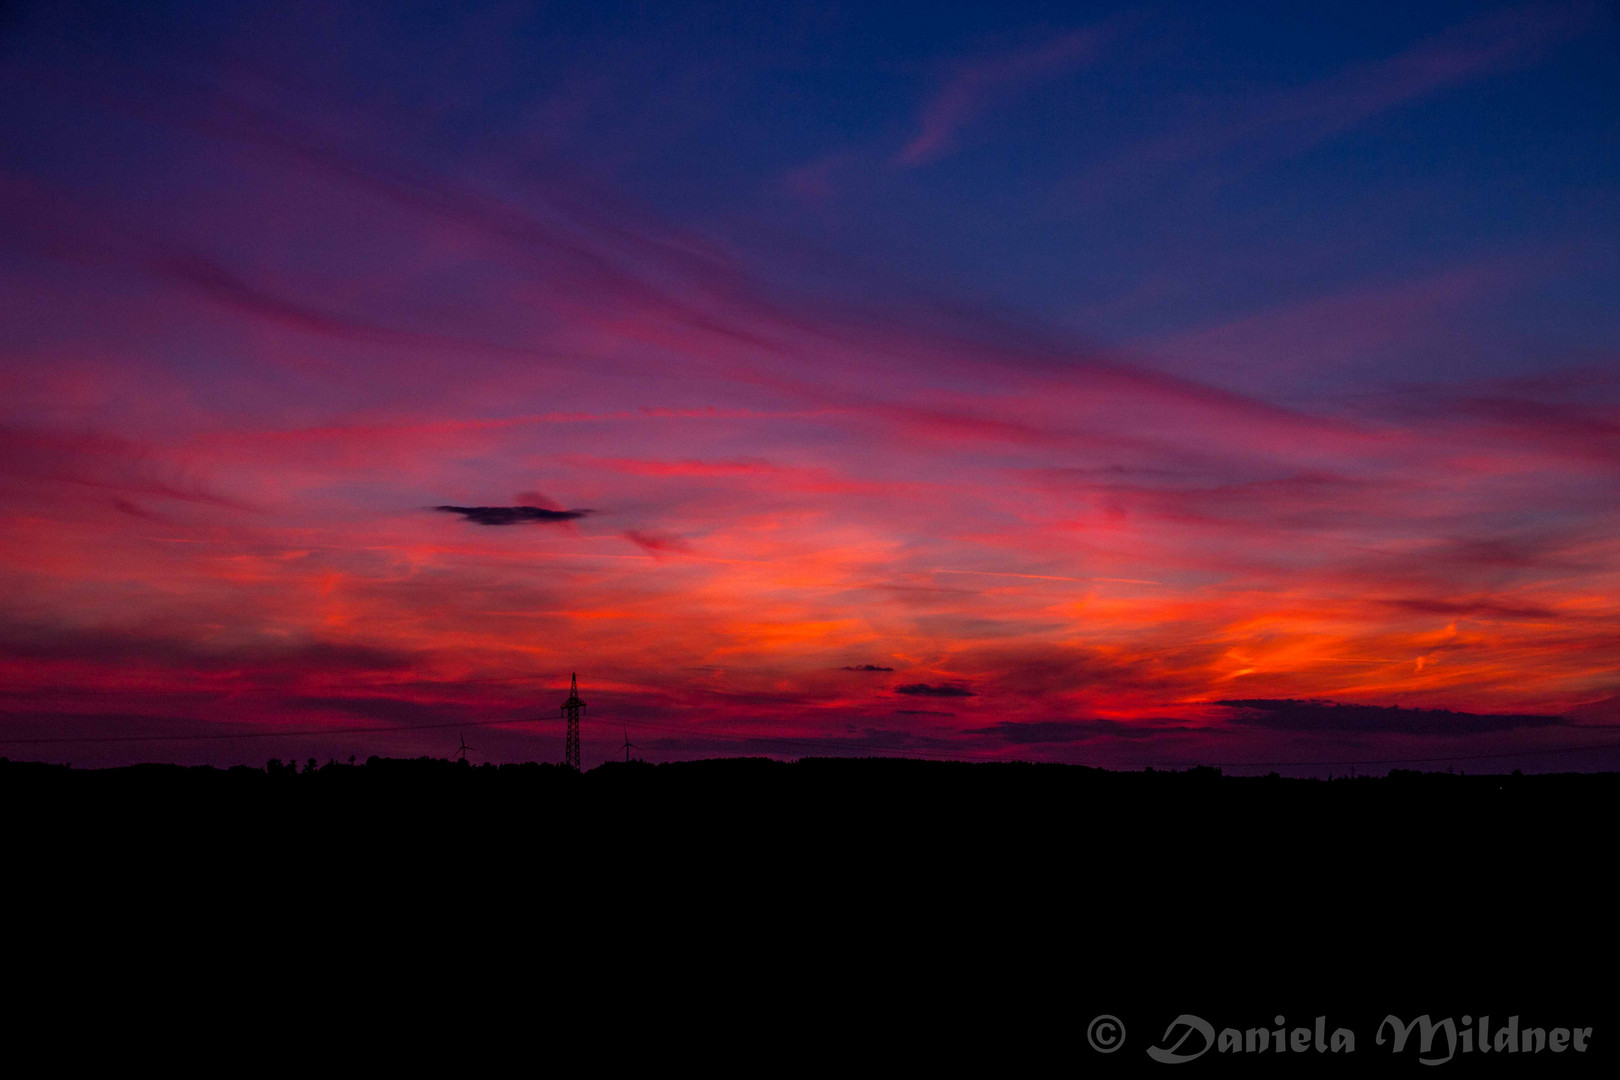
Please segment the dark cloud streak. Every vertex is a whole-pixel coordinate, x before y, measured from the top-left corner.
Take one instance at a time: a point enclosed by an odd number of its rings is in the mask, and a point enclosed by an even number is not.
[[[1272,730],[1299,732],[1351,732],[1459,736],[1562,725],[1566,722],[1559,716],[1532,714],[1478,714],[1448,710],[1343,704],[1327,701],[1280,699],[1240,699],[1214,702],[1235,711],[1229,723]]]
[[[579,519],[593,512],[585,509],[575,510],[555,510],[530,506],[500,507],[478,506],[472,507],[441,505],[432,509],[441,512],[461,514],[469,521],[482,526],[505,526],[536,523],[560,523]]]
[[[1003,721],[989,727],[968,730],[965,734],[991,736],[1013,746],[1032,746],[1073,743],[1108,737],[1135,740],[1151,739],[1169,732],[1186,732],[1194,730],[1186,726],[1161,722],[1125,722],[1102,718],[1083,720],[1059,720],[1016,722]]]
[[[901,685],[895,688],[895,693],[912,696],[951,697],[969,697],[976,696],[974,692],[961,685],[951,684],[945,684],[933,685],[924,683]]]

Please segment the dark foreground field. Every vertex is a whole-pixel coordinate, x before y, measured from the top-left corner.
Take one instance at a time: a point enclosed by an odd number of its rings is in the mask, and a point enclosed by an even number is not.
[[[79,996],[75,1008],[142,1008],[177,978],[190,1012],[244,1038],[376,1040],[375,1053],[437,1055],[458,1039],[521,1038],[645,1063],[677,1061],[768,1073],[867,1054],[868,1065],[915,1071],[1166,1068],[1145,1056],[1183,1013],[1221,1029],[1267,1029],[1269,1051],[1206,1052],[1188,1066],[1307,1070],[1418,1067],[1417,1030],[1402,1053],[1374,1041],[1384,1017],[1450,1019],[1458,1035],[1448,1070],[1533,1075],[1614,1062],[1620,1031],[1614,927],[1613,832],[1620,775],[1464,776],[1407,773],[1332,782],[1221,776],[1211,771],[1123,774],[1065,766],[836,759],[605,765],[581,776],[552,765],[490,766],[377,759],[307,771],[150,766],[94,771],[0,762],[0,799],[9,845],[8,930],[31,981]],[[1511,1055],[1464,1052],[1485,1017],[1489,1039],[1514,1015],[1521,1029],[1592,1028],[1584,1050]],[[1093,1019],[1106,1012],[1125,1026],[1124,1048],[1102,1055],[1087,1040]],[[1317,1051],[1316,1017],[1355,1036],[1355,1051]]]

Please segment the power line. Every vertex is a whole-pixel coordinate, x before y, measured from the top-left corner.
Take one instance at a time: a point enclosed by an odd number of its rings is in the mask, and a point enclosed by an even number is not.
[[[263,732],[227,732],[207,734],[1,738],[0,745],[57,745],[255,740],[357,734],[392,734],[406,732],[560,722],[548,717],[523,717],[503,720],[455,721],[425,724],[329,728]],[[1398,758],[1289,761],[1217,761],[1208,759],[1178,762],[1162,767],[1294,768],[1416,764],[1494,760],[1620,748],[1620,740],[1607,742],[1484,753]],[[934,760],[982,761],[945,749],[914,747],[883,748],[855,740],[830,736],[798,737],[711,731],[649,721],[620,719],[624,725],[633,722],[643,728],[673,732],[702,739],[804,747],[815,750],[844,749],[870,754],[890,754]]]
[[[1190,761],[1174,763],[1182,768],[1202,765],[1234,768],[1249,767],[1294,767],[1411,764],[1495,759],[1574,752],[1620,747],[1620,740],[1600,743],[1475,754],[1457,754],[1444,756],[1355,760],[1256,762],[1242,761]],[[706,738],[733,739],[744,741],[765,741],[814,746],[841,745],[871,750],[870,745],[835,737],[800,739],[785,737],[697,731],[679,726],[637,720],[638,726],[699,735]],[[952,756],[950,751],[896,748],[896,752],[918,757],[942,755],[948,760],[963,760],[961,755]]]
[[[313,729],[267,732],[231,732],[210,734],[102,736],[47,738],[32,737],[0,739],[0,744],[37,744],[214,741],[322,736],[326,735],[438,730],[451,727],[488,726],[545,722],[545,718],[520,718],[505,720],[459,721],[427,724]]]
[[[518,724],[559,722],[551,717],[530,717],[503,720],[463,721],[408,725],[385,725],[264,732],[229,732],[209,734],[51,737],[36,737],[0,739],[0,745],[51,745],[159,742],[224,741],[325,736],[347,734],[384,734],[454,728],[500,726]],[[791,737],[696,730],[686,727],[648,722],[621,720],[622,723],[636,722],[641,727],[681,733],[704,739],[763,743],[824,749],[841,747],[858,749],[868,752],[885,752],[880,748],[846,739],[828,738],[795,739]],[[895,747],[887,753],[942,760],[965,760],[962,755],[942,750]]]

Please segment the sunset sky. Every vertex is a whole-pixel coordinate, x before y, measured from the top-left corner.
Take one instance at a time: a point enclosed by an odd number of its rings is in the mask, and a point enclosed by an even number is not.
[[[559,705],[579,672],[587,767],[619,754],[626,734],[649,761],[736,754],[879,754],[1342,774],[1344,762],[1445,759],[1429,768],[1620,768],[1620,63],[1620,15],[1607,3],[1081,4],[335,4],[27,4],[0,10],[0,756],[90,765],[451,754],[464,734],[475,761],[561,760]],[[1406,712],[1229,704],[1314,698]]]

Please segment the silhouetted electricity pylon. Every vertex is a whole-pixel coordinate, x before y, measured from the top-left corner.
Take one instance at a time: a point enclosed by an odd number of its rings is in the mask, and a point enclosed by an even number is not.
[[[624,728],[624,742],[623,746],[625,753],[625,760],[627,765],[630,760],[629,751],[633,748],[639,748],[628,740],[627,725]]]
[[[571,675],[570,697],[562,704],[562,712],[567,721],[565,744],[565,766],[571,767],[577,771],[580,767],[579,717],[586,704],[578,695],[577,682],[577,673]]]

